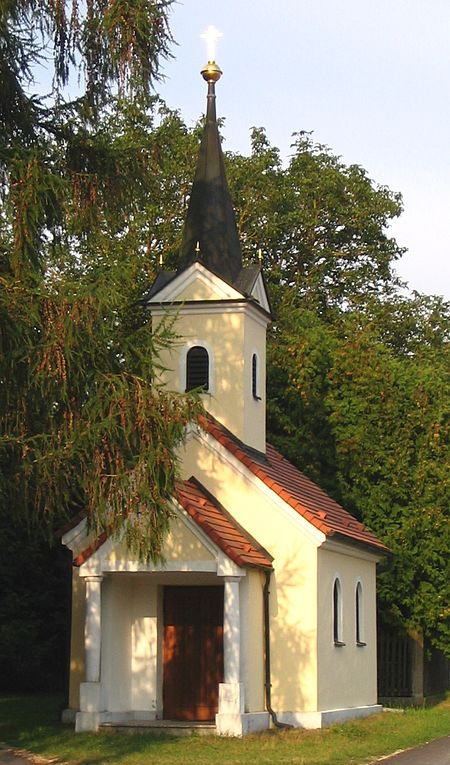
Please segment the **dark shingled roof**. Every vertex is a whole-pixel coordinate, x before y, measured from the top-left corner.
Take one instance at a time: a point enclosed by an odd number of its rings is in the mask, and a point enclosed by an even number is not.
[[[242,256],[234,212],[226,178],[220,137],[216,119],[215,96],[215,82],[208,82],[208,88],[206,120],[201,142],[194,181],[192,188],[185,225],[180,261],[179,271],[183,270],[193,262],[198,259],[209,269],[231,284],[235,282],[242,268]],[[195,251],[199,242],[199,252]]]
[[[280,454],[274,447],[269,444],[265,455],[248,448],[237,439],[219,423],[208,416],[201,419],[202,427],[229,451],[271,490],[316,528],[329,537],[335,537],[343,541],[369,548],[374,552],[389,554],[389,550],[375,535]]]

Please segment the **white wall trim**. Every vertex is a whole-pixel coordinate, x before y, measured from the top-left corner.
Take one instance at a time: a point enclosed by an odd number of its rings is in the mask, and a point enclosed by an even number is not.
[[[355,621],[354,638],[357,645],[361,645],[365,643],[366,628],[365,619],[365,586],[360,576],[356,580],[354,590],[354,617]],[[356,628],[358,615],[359,615],[359,636],[357,636]],[[358,608],[358,601],[357,596],[358,588],[360,588],[359,609]]]
[[[269,316],[262,312],[260,307],[242,297],[239,301],[232,300],[225,302],[220,301],[216,302],[206,300],[190,301],[185,302],[161,305],[160,304],[152,306],[151,311],[155,317],[164,316],[168,313],[173,314],[174,310],[180,315],[187,315],[200,316],[206,313],[211,314],[221,314],[219,315],[247,313],[251,315],[254,320],[265,329],[271,320]]]
[[[61,540],[62,544],[67,547],[73,551],[79,548],[80,540],[84,540],[87,536],[87,519],[83,518],[78,524],[62,535]]]
[[[173,501],[172,505],[179,520],[186,526],[214,557],[214,560],[167,560],[164,564],[141,563],[128,557],[120,557],[113,562],[108,558],[120,542],[109,538],[78,568],[80,577],[99,576],[104,573],[131,572],[155,573],[176,572],[216,573],[218,577],[229,576],[236,576],[241,577],[246,576],[246,569],[240,567],[225,554],[197,525],[177,502]]]
[[[365,717],[382,712],[382,706],[378,704],[364,706],[352,707],[329,710],[320,710],[307,712],[299,711],[295,711],[277,712],[277,718],[282,722],[287,723],[299,728],[314,729],[325,727],[337,723],[345,722],[353,719]]]
[[[377,564],[384,557],[382,553],[378,554],[357,546],[350,538],[348,544],[346,544],[342,541],[338,541],[328,538],[322,546],[323,550],[329,551],[372,562]]]

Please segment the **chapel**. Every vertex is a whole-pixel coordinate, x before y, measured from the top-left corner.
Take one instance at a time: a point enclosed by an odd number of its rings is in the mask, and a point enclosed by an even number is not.
[[[69,706],[63,716],[74,721],[77,731],[96,730],[102,726],[208,726],[215,733],[238,736],[280,725],[313,728],[377,712],[376,605],[376,564],[388,551],[372,533],[266,442],[266,331],[271,319],[271,306],[260,264],[245,265],[227,182],[216,116],[216,84],[222,73],[213,60],[201,71],[208,87],[206,117],[186,220],[178,270],[161,270],[145,298],[154,326],[170,313],[181,341],[162,355],[164,384],[179,392],[200,389],[205,412],[198,427],[189,427],[182,453],[182,472],[171,504],[175,515],[164,549],[164,564],[145,564],[133,558],[123,544],[104,535],[98,540],[89,535],[84,519],[65,532],[62,540],[73,555],[73,593]]]

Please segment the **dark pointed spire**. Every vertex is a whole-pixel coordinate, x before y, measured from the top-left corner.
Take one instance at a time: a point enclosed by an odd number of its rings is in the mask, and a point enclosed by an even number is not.
[[[179,270],[179,272],[197,260],[201,261],[206,267],[230,283],[236,280],[242,268],[242,256],[235,218],[226,177],[219,133],[216,119],[215,94],[215,85],[222,73],[216,63],[210,61],[202,71],[202,75],[208,84],[207,107],[206,119],[198,157],[197,166],[185,223]]]

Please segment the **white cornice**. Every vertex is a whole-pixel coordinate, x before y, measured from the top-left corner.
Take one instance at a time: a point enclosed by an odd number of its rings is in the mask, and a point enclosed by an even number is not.
[[[223,315],[232,314],[248,314],[265,329],[271,320],[270,316],[258,305],[242,297],[239,301],[231,300],[223,301],[189,301],[164,305],[158,304],[152,305],[151,310],[153,316],[157,317],[166,315],[174,312],[180,315],[188,315],[192,316],[206,314],[219,314]]]
[[[62,544],[67,547],[73,552],[79,553],[80,548],[87,545],[87,521],[85,517],[75,526],[62,535],[61,540]]]
[[[332,537],[327,539],[320,549],[344,555],[354,558],[361,559],[377,563],[384,557],[382,551],[378,554],[363,547],[363,542],[359,547],[356,540],[349,539],[348,544],[344,540],[338,541]]]
[[[263,278],[261,273],[259,273],[254,286],[251,292],[252,297],[257,300],[261,307],[265,310],[270,314],[270,307],[268,298]]]

